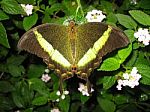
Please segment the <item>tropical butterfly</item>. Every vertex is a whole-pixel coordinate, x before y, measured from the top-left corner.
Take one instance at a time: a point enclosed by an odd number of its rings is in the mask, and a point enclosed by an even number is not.
[[[73,21],[70,21],[69,25],[67,26],[50,23],[40,25],[26,32],[21,38],[18,43],[18,48],[21,49],[25,50],[42,58],[43,58],[43,61],[47,64],[49,68],[54,70],[58,75],[61,79],[62,81],[72,77],[76,75],[80,78],[85,80],[88,81],[88,78],[93,70],[99,66],[102,60],[102,57],[106,55],[108,53],[118,48],[124,47],[128,45],[129,41],[128,39],[122,31],[118,29],[104,23],[97,22],[93,22],[82,24],[77,24]]]

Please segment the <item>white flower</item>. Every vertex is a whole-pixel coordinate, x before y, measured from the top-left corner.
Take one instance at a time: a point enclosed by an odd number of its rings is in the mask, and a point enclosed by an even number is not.
[[[136,5],[137,4],[137,0],[131,0],[131,2],[129,3]]]
[[[88,22],[100,22],[105,18],[107,17],[104,15],[103,15],[102,11],[98,10],[92,10],[92,11],[87,13],[86,18]]]
[[[67,91],[63,91],[62,95],[59,90],[58,92],[57,90],[56,95],[59,96],[60,96],[62,100],[66,98],[64,97],[69,94],[69,91],[65,90]],[[59,102],[59,99],[55,100],[58,102]]]
[[[144,42],[142,43],[146,46],[147,45],[149,45],[150,39],[150,34],[148,30],[149,29],[144,29],[140,28],[137,30],[139,31],[134,33],[134,37],[138,39],[139,42]]]
[[[55,108],[50,111],[52,112],[59,112],[61,111],[57,108]]]
[[[47,82],[52,78],[47,74],[43,74],[41,80],[45,82]]]
[[[129,74],[128,73],[124,73],[123,76],[124,79],[129,79]]]
[[[49,73],[51,71],[48,69],[49,68],[45,69],[45,73]]]
[[[89,96],[88,90],[87,86],[82,83],[79,83],[79,87],[78,90],[83,94],[81,95],[88,96]],[[93,90],[95,89],[91,88],[91,92],[95,91]]]
[[[16,112],[20,112],[20,110],[16,110],[18,111],[14,111]]]
[[[61,99],[65,99],[65,95],[63,93],[61,96]]]
[[[57,102],[61,101],[58,99],[60,98],[56,99],[56,103]]]
[[[33,6],[28,4],[27,5],[23,4],[21,4],[22,8],[23,8],[27,15],[28,16],[32,14]]]
[[[122,87],[121,85],[117,85],[116,87],[119,91],[120,89],[121,91]]]
[[[56,95],[60,96],[61,94],[59,90],[58,92],[57,90]]]
[[[122,80],[123,84],[121,85],[125,86],[128,86],[130,82],[129,80]]]
[[[134,88],[134,87],[139,85],[139,81],[141,77],[140,73],[139,75],[138,72],[138,71],[136,67],[133,67],[133,68],[130,73],[131,74],[125,73],[124,72],[122,79],[119,79],[118,81],[118,85],[115,87],[119,90],[123,89],[122,88],[122,86],[128,86],[132,88]]]

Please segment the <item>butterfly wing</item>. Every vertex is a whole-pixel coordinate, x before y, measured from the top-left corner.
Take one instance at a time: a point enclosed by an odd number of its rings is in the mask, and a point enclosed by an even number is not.
[[[77,73],[80,78],[86,79],[90,74],[92,70],[93,69],[99,66],[99,63],[102,61],[102,57],[108,53],[111,52],[116,49],[119,48],[127,46],[129,42],[128,38],[125,36],[123,32],[111,26],[109,26],[103,23],[95,22],[93,23],[88,23],[78,26],[77,35],[77,58],[78,56],[77,61],[78,70],[79,72]]]
[[[72,61],[72,56],[69,42],[68,37],[68,33],[67,35],[68,28],[65,26],[53,24],[42,24],[44,25],[40,25],[30,30],[24,34],[21,38],[18,43],[18,48],[25,50],[42,58],[50,67],[55,69],[55,71],[59,74],[63,74],[63,72],[66,77],[70,77],[72,76],[71,72],[69,72],[71,76],[67,76],[66,72],[70,70],[71,65]]]

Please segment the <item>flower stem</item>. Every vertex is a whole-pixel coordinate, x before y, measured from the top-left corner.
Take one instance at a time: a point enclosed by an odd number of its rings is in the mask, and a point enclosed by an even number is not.
[[[84,18],[84,13],[81,5],[80,0],[76,0],[78,5],[77,9],[76,10],[75,21],[77,19],[77,15],[79,11],[80,8],[81,14]]]

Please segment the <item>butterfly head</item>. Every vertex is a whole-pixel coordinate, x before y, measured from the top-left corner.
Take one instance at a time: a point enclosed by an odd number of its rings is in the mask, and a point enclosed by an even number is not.
[[[72,73],[75,74],[77,73],[77,66],[73,65],[71,68]]]

